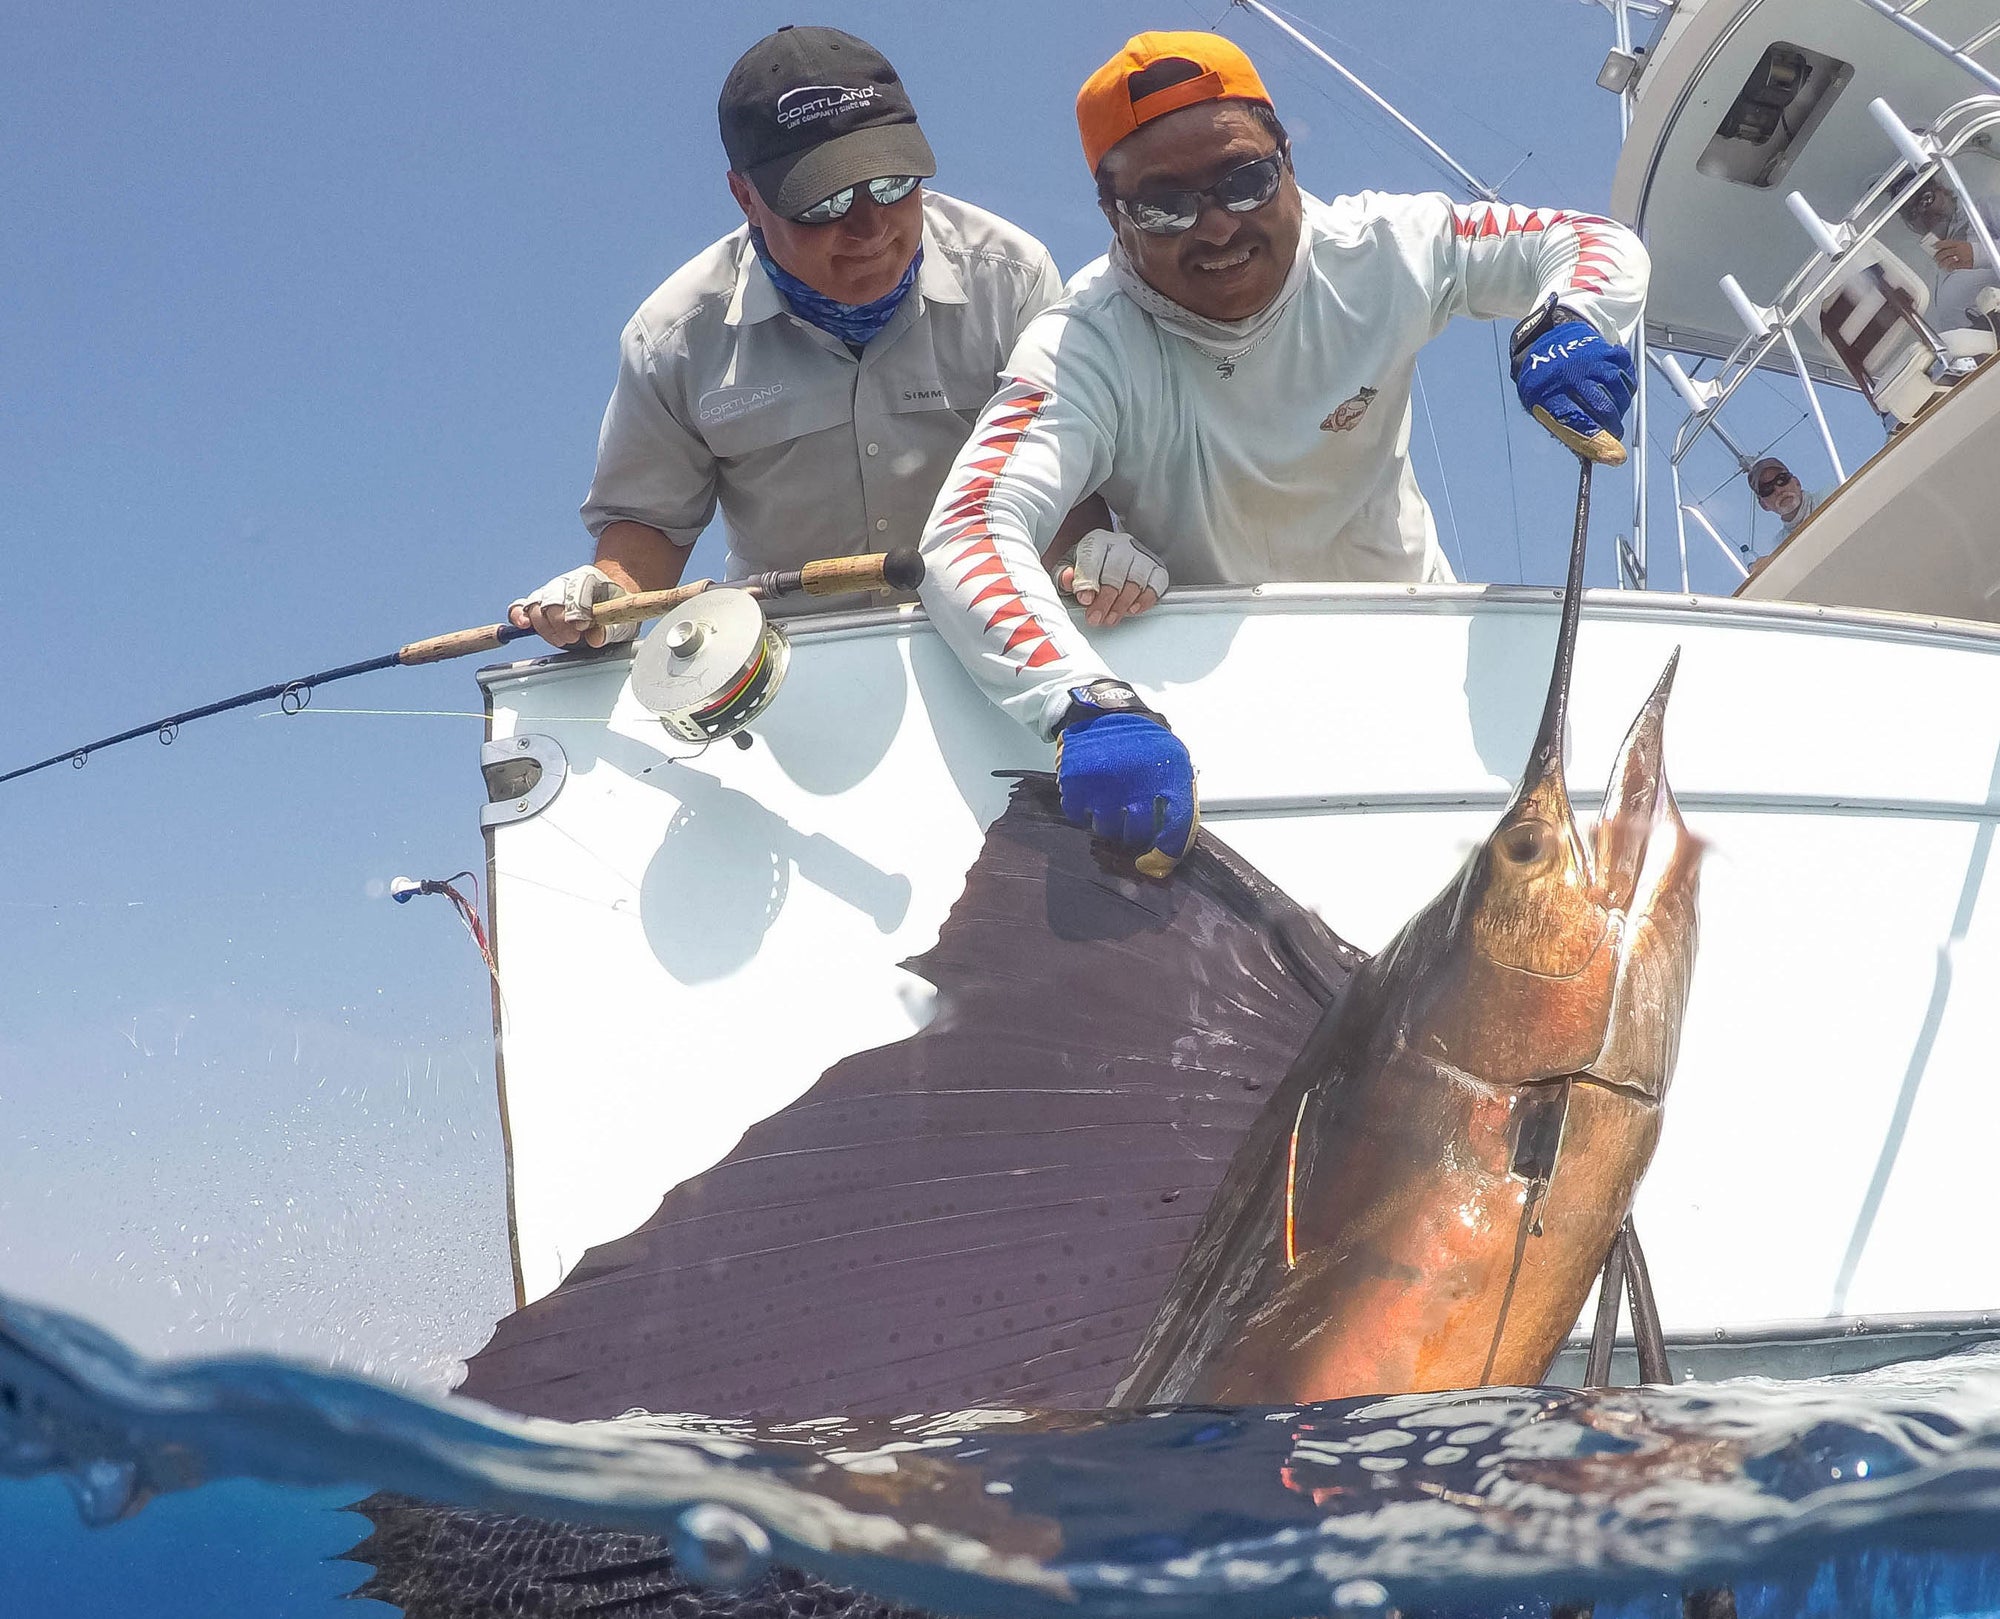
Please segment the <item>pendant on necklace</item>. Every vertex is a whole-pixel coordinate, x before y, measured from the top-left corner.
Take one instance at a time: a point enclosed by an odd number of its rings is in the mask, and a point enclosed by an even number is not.
[[[1218,361],[1216,365],[1216,371],[1219,377],[1225,380],[1232,378],[1235,370],[1234,358]]]

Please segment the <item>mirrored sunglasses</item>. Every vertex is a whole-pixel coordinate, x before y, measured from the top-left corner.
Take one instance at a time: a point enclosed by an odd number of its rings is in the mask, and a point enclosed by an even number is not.
[[[1767,498],[1794,480],[1789,473],[1770,473],[1758,481],[1756,492],[1760,498]]]
[[[792,218],[795,223],[817,225],[832,223],[846,216],[852,208],[857,193],[861,186],[847,187],[815,203]],[[920,176],[892,176],[872,179],[865,183],[868,193],[877,205],[886,207],[901,201],[912,193],[921,183]]]
[[[1205,201],[1211,200],[1229,213],[1246,213],[1265,206],[1278,191],[1284,169],[1283,153],[1274,153],[1231,169],[1208,188],[1154,192],[1139,197],[1114,199],[1118,211],[1141,232],[1163,236],[1183,233],[1195,226]]]

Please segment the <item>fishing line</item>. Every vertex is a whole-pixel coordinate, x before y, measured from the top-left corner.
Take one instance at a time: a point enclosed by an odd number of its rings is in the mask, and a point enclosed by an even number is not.
[[[1518,484],[1514,460],[1511,432],[1513,412],[1509,409],[1506,397],[1507,365],[1499,346],[1498,324],[1489,322],[1496,359],[1496,386],[1499,392],[1503,437],[1506,453],[1512,510],[1513,539],[1517,565],[1517,583],[1525,584],[1525,566],[1522,547]]]
[[[274,709],[259,711],[254,718],[278,717],[291,718],[304,714],[315,716],[395,717],[444,718],[486,720],[489,716],[483,711],[464,711],[341,707],[313,707],[299,710]],[[589,725],[610,725],[612,716],[600,714],[593,716],[536,716],[535,723],[551,723]]]
[[[1419,401],[1422,403],[1432,443],[1453,537],[1460,554],[1456,559],[1446,554],[1459,577],[1464,577],[1463,554],[1465,550],[1457,521],[1444,461],[1426,391],[1422,381],[1420,364],[1413,363],[1413,376]]]
[[[1400,81],[1403,91],[1414,93],[1427,91],[1433,87],[1429,80],[1419,75],[1406,76],[1402,68],[1385,58],[1377,55],[1353,39],[1341,35],[1330,28],[1271,0],[1264,0],[1271,10],[1284,17],[1305,32],[1315,35],[1377,71],[1387,80]],[[1517,138],[1514,134],[1489,124],[1461,106],[1453,106],[1452,110],[1470,122],[1512,146]]]
[[[1183,4],[1203,25],[1205,31],[1213,33],[1220,31],[1221,24],[1236,7],[1236,0],[1230,0],[1223,12],[1212,21],[1208,20],[1204,11],[1195,4],[1195,0],[1183,0]]]
[[[384,654],[270,684],[153,720],[109,736],[72,746],[46,758],[0,775],[0,785],[64,762],[80,770],[93,753],[150,734],[171,745],[183,724],[276,699],[283,714],[306,712],[318,687],[370,673],[447,661],[487,651],[538,633],[503,621],[417,640]],[[900,548],[888,552],[819,559],[798,569],[761,573],[734,582],[720,594],[731,602],[747,596],[762,621],[758,602],[799,594],[823,596],[916,589],[924,577],[923,559],[914,549]],[[666,589],[628,593],[591,607],[590,618],[598,628],[637,622],[676,610],[712,588],[712,581],[700,580]]]
[[[1377,140],[1371,123],[1356,117],[1351,103],[1335,95],[1316,79],[1308,77],[1291,63],[1278,59],[1270,71],[1300,89],[1309,92],[1330,106],[1341,120],[1346,135],[1358,141],[1383,162],[1394,162],[1402,156],[1401,149],[1387,146]],[[1301,139],[1311,139],[1309,130]]]

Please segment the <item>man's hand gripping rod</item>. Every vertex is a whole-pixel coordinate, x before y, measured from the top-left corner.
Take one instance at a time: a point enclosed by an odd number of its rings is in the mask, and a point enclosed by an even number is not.
[[[913,548],[901,548],[884,553],[826,559],[805,564],[801,569],[761,573],[729,584],[765,601],[792,595],[830,596],[859,592],[913,591],[924,578],[925,564]],[[439,662],[488,650],[537,632],[501,622],[408,644],[395,655],[395,662],[405,665]],[[664,590],[626,594],[591,607],[593,622],[601,627],[659,617],[714,586],[715,581],[699,580]]]

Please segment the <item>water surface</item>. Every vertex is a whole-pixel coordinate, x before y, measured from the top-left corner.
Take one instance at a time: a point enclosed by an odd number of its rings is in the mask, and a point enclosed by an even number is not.
[[[424,1399],[367,1379],[260,1358],[150,1364],[77,1319],[0,1300],[0,1476],[0,1525],[25,1613],[364,1615],[348,1592],[395,1594],[414,1613],[866,1613],[894,1603],[964,1615],[1224,1615],[1268,1619],[1334,1611],[1546,1612],[1551,1601],[1596,1601],[1600,1614],[1679,1614],[1683,1591],[1728,1588],[1742,1614],[1968,1614],[2000,1611],[2000,1347],[1843,1377],[1782,1384],[1755,1379],[1647,1390],[1502,1390],[1342,1401],[1304,1408],[1083,1413],[980,1411],[768,1425],[637,1413],[616,1422],[569,1425],[511,1419],[469,1402]],[[747,1602],[696,1587],[747,1589]]]

